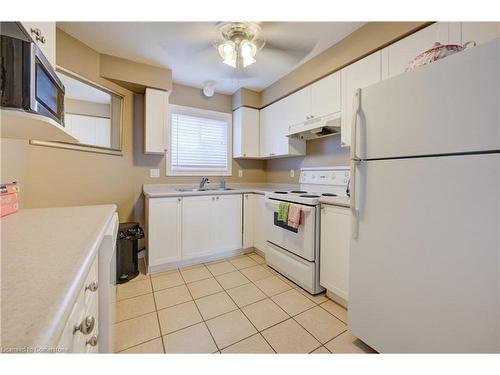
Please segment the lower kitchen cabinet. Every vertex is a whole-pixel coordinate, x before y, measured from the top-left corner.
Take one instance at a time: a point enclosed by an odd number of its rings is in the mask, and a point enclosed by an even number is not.
[[[351,213],[349,208],[329,205],[322,205],[321,210],[321,231],[320,254],[320,284],[327,289],[332,298],[345,305],[348,301],[349,279],[349,258]],[[334,297],[341,297],[338,300]]]
[[[267,223],[266,216],[266,211],[267,213],[264,197],[264,195],[254,195],[254,244],[253,246],[265,254],[266,244],[266,228],[265,223]]]
[[[147,199],[146,211],[147,229],[148,253],[148,266],[154,266],[177,261],[181,259],[181,228],[182,198],[172,197],[160,197],[162,198]]]
[[[255,220],[255,214],[256,198],[255,194],[244,194],[243,197],[243,248],[249,248],[254,247]]]
[[[183,197],[182,222],[182,259],[187,259],[211,255],[221,252],[239,249],[242,248],[242,200],[241,195],[222,195],[218,196],[209,196]]]

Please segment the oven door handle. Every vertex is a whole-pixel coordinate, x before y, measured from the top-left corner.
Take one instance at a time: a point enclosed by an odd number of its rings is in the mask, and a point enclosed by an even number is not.
[[[277,212],[279,205],[280,201],[274,200],[269,198],[265,198],[265,200],[266,204],[272,208],[273,208],[274,211]],[[314,207],[306,206],[301,204],[289,202],[283,202],[291,205],[295,205],[300,206],[302,210],[304,213],[309,212],[313,212],[315,208]]]

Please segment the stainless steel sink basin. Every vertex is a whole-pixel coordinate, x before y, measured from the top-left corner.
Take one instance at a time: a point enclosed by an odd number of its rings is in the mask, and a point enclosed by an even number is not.
[[[203,189],[197,188],[180,188],[176,189],[176,191],[183,192],[194,192],[213,191],[222,191],[235,190],[232,188],[222,188],[219,187],[215,188],[201,188]]]

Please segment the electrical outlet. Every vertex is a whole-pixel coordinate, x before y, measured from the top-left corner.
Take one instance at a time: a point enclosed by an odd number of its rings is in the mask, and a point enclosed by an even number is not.
[[[294,169],[291,169],[290,172],[290,178],[294,178],[295,173]]]
[[[153,178],[159,178],[160,176],[160,169],[150,169],[150,177]]]
[[[243,170],[241,169],[239,169],[238,173],[238,177],[243,177]]]

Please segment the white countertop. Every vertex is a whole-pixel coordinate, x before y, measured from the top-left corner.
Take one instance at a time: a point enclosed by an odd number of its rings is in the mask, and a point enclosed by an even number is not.
[[[159,197],[168,197],[191,196],[209,195],[232,194],[243,194],[247,193],[264,194],[280,190],[291,190],[298,189],[299,185],[297,184],[283,184],[261,183],[234,183],[232,184],[226,183],[226,188],[230,188],[234,190],[217,190],[195,191],[179,191],[176,189],[195,188],[198,186],[194,184],[143,184],[143,192],[145,196],[150,198]],[[209,188],[216,188],[219,184],[213,184],[213,186],[209,186]]]
[[[33,209],[26,209],[0,219],[2,263],[1,276],[1,313],[2,325],[1,346],[5,352],[8,348],[40,348],[55,347],[95,256],[107,226],[116,210],[116,205],[89,206]]]

